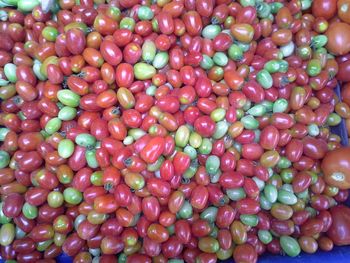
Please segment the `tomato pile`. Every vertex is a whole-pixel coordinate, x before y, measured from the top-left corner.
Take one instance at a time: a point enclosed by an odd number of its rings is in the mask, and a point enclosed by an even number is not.
[[[315,253],[318,249],[329,251],[336,245],[350,245],[350,209],[340,204],[348,199],[350,184],[350,149],[341,145],[341,138],[331,132],[331,126],[337,126],[344,119],[350,133],[350,0],[236,0],[11,0],[0,0],[0,95],[1,101],[0,124],[0,235],[1,257],[8,262],[53,262],[62,252],[72,257],[74,262],[173,262],[214,262],[233,258],[236,263],[254,263],[265,252],[296,257],[302,252]],[[341,99],[334,94],[338,81],[342,83]]]

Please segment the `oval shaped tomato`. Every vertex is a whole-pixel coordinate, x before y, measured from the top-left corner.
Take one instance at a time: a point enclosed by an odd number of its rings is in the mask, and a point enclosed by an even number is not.
[[[165,141],[164,138],[160,137],[154,137],[148,142],[146,146],[142,149],[140,153],[140,157],[146,162],[149,163],[153,163],[160,157],[164,150],[165,145]]]

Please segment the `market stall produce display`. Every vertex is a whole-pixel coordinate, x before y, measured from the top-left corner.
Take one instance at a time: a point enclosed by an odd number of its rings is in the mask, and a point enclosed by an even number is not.
[[[0,256],[7,262],[53,262],[62,253],[71,257],[74,262],[213,262],[230,259],[238,263],[254,263],[266,252],[294,257],[303,252],[312,254],[320,250],[329,251],[336,245],[350,245],[350,208],[344,206],[350,190],[350,150],[343,135],[350,132],[350,0],[293,0],[289,1],[257,0],[40,0],[0,0]],[[341,123],[343,138],[331,131]]]

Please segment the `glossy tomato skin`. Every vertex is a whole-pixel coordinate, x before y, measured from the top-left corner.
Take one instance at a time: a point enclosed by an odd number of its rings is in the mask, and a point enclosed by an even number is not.
[[[253,246],[249,244],[244,244],[236,247],[234,250],[233,256],[235,261],[238,262],[247,262],[256,263],[257,261],[257,254]]]
[[[327,183],[333,186],[339,187],[341,189],[350,189],[350,174],[348,173],[350,165],[349,152],[350,154],[350,148],[346,147],[343,147],[327,153],[321,164],[321,168],[324,174],[324,178]]]
[[[165,142],[164,138],[160,137],[155,137],[150,140],[145,147],[141,150],[140,155],[141,158],[148,163],[154,163],[160,156],[163,152],[164,150],[164,146]]]
[[[348,222],[349,222],[349,208],[341,205],[331,208],[330,212],[332,216],[333,221],[331,226],[327,233],[328,237],[337,245],[344,245],[349,244],[350,241],[347,234],[350,230]]]
[[[350,36],[349,35],[350,27],[348,24],[341,22],[335,22],[330,25],[326,33],[327,37],[331,39],[332,39],[327,45],[328,50],[333,53],[337,55],[343,55],[349,52],[350,46],[349,44],[346,44]],[[342,35],[341,32],[345,32]]]

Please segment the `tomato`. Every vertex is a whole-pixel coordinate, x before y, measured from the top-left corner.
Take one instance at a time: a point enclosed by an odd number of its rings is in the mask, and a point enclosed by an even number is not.
[[[224,76],[225,81],[228,86],[233,90],[239,90],[243,84],[244,83],[244,79],[239,75],[237,71],[233,70],[229,70],[231,71],[225,71]]]
[[[112,41],[105,40],[101,43],[100,50],[102,55],[105,61],[109,64],[113,66],[116,66],[121,62],[122,58],[122,53],[119,47],[112,42]]]
[[[253,144],[244,144],[242,148],[242,157],[246,159],[252,160],[256,160],[260,158],[260,157],[263,153],[263,149],[260,145],[256,143],[251,143]]]
[[[103,35],[113,35],[118,26],[117,22],[111,18],[106,15],[102,14],[98,14],[95,18],[93,25],[97,32],[101,33]]]
[[[253,263],[257,262],[257,258],[258,256],[253,246],[249,244],[244,244],[236,246],[233,253],[234,260],[237,262],[242,262]]]
[[[116,81],[118,85],[119,86],[129,88],[132,83],[134,79],[133,67],[130,64],[122,63],[116,68]]]
[[[199,185],[194,188],[192,192],[190,202],[193,207],[199,209],[203,209],[207,203],[209,195],[207,188],[204,186]]]
[[[341,82],[342,81],[346,82],[350,80],[349,74],[350,70],[350,60],[348,60],[339,64],[339,70],[336,76],[337,76],[337,80],[338,78]],[[345,96],[345,102],[347,102],[348,98],[348,96]],[[345,84],[344,87],[346,87],[349,85]],[[344,92],[343,90],[342,92]]]
[[[350,150],[347,146],[342,148],[336,149],[327,153],[321,164],[321,168],[324,174],[324,178],[326,182],[330,185],[335,186],[341,189],[350,189],[350,182],[349,177],[348,168],[350,164],[349,156]]]
[[[159,197],[165,197],[169,196],[171,192],[170,185],[169,183],[160,179],[156,178],[149,178],[147,182],[147,188],[151,194],[156,196]]]
[[[147,232],[147,236],[151,239],[157,242],[162,243],[169,239],[169,235],[168,232],[162,225],[158,224],[152,224],[148,227]]]
[[[160,205],[156,197],[147,197],[142,200],[142,209],[144,216],[145,214],[146,219],[152,222],[157,220],[159,216],[160,212]]]
[[[160,137],[155,137],[150,140],[145,147],[141,150],[140,155],[140,156],[145,162],[149,163],[153,163],[160,157],[164,150],[164,146],[165,142],[164,138]]]
[[[303,141],[304,149],[304,153],[305,155],[314,159],[322,159],[326,153],[328,149],[327,145],[326,145],[325,141],[319,139],[315,139],[311,137],[307,136],[308,137],[305,137]]]
[[[349,12],[346,11],[349,10],[349,1],[345,0],[341,0],[337,2],[338,14],[338,16],[343,22],[348,23],[350,22],[350,19]]]
[[[260,135],[260,144],[263,148],[267,150],[271,150],[275,149],[279,141],[280,134],[279,133],[279,132],[275,126],[269,125],[270,126],[266,126],[262,131]]]
[[[83,53],[86,43],[86,40],[84,34],[82,30],[75,28],[71,29],[66,32],[66,46],[69,51],[74,55],[78,55]]]
[[[338,206],[333,207],[329,210],[332,216],[332,224],[330,228],[327,232],[328,237],[337,245],[345,245],[349,244],[350,241],[347,234],[350,230],[348,222],[349,222],[350,209],[347,207],[342,205],[338,205]]]
[[[314,0],[312,4],[312,14],[316,17],[322,17],[328,20],[334,16],[337,10],[337,3],[333,1],[329,0]]]
[[[103,185],[106,190],[112,190],[119,184],[121,177],[119,170],[114,167],[110,166],[111,167],[108,167],[103,171],[102,180]]]
[[[349,52],[350,50],[349,37],[350,39],[350,25],[340,22],[336,22],[332,24],[331,24],[326,32],[326,36],[327,36],[329,40],[326,46],[328,50],[336,55],[343,55]]]
[[[185,13],[182,18],[183,21],[185,25],[187,33],[192,36],[198,35],[201,32],[203,27],[202,20],[199,14],[195,11],[191,11],[186,13]]]

